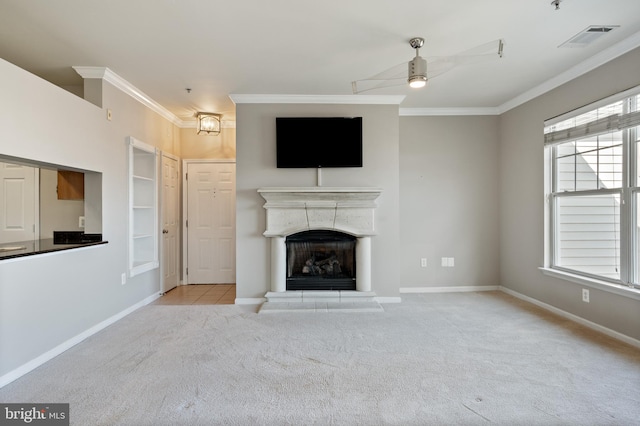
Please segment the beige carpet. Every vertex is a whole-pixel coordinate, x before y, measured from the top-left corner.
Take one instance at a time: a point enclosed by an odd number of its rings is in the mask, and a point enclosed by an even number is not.
[[[256,307],[226,306],[146,306],[22,378],[0,389],[0,402],[69,402],[72,425],[486,425],[638,425],[640,421],[640,351],[499,292],[405,295],[401,304],[387,304],[383,313],[330,313],[306,312],[257,315]]]

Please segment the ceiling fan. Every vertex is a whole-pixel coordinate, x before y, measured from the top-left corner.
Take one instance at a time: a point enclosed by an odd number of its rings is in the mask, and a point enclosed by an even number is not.
[[[352,81],[352,90],[354,94],[385,87],[398,86],[408,83],[410,87],[415,88],[424,87],[429,80],[459,65],[469,64],[495,58],[502,58],[504,45],[503,40],[501,39],[490,42],[452,56],[431,57],[427,60],[420,56],[419,50],[424,44],[424,38],[414,37],[409,40],[410,47],[416,50],[416,56],[407,63],[404,62],[380,73],[365,79]]]

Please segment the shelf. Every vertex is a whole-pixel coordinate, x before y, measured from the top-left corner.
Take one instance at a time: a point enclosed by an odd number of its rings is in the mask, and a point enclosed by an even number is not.
[[[138,234],[140,235],[135,235],[131,238],[136,239],[148,238],[152,238],[155,236],[152,234]]]
[[[140,262],[134,263],[131,267],[129,272],[130,276],[134,276],[151,270],[155,269],[159,267],[159,263],[160,262],[157,261],[153,262]]]
[[[152,178],[143,176],[133,175],[133,179],[137,179],[145,181],[154,182],[156,181]]]
[[[129,275],[132,276],[155,269],[159,266],[158,234],[158,153],[155,148],[131,137],[129,141],[129,238]]]

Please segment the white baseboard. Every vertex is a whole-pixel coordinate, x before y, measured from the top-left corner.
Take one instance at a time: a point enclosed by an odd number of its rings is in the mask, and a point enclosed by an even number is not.
[[[450,287],[403,287],[399,289],[399,293],[436,293],[459,292],[467,292],[490,291],[495,291],[500,290],[500,286],[452,286]]]
[[[118,321],[141,307],[147,305],[160,297],[159,293],[150,296],[122,311],[64,342],[52,349],[6,374],[0,377],[0,388],[1,388],[35,369],[74,346],[86,339]]]
[[[259,297],[261,298],[236,298],[235,300],[235,304],[242,305],[254,305],[261,304],[267,301],[267,299],[265,298]]]
[[[629,344],[640,349],[640,341],[631,337],[610,329],[558,308],[505,287],[500,286],[500,291],[535,305],[541,308],[594,330],[602,333],[611,337]]]

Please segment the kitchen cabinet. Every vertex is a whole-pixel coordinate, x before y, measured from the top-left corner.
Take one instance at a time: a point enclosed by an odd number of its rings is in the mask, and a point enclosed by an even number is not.
[[[84,200],[84,174],[85,173],[65,170],[58,170],[57,175],[57,198],[60,200]]]

